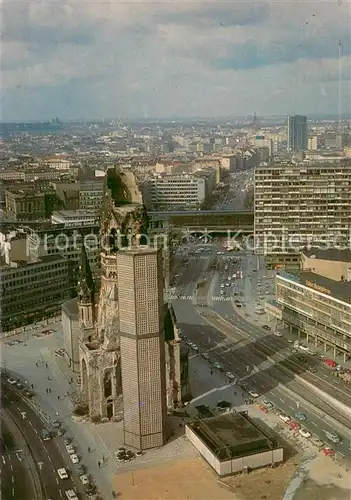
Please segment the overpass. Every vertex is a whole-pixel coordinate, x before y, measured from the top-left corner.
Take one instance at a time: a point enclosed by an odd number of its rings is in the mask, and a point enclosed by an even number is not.
[[[230,210],[201,210],[197,211],[179,211],[157,212],[148,212],[149,220],[149,226],[152,233],[164,232],[170,230],[175,233],[187,230],[193,233],[199,232],[200,233],[205,230],[209,233],[228,233],[228,231],[234,232],[252,233],[254,229],[254,212],[250,210],[242,210],[238,211]]]

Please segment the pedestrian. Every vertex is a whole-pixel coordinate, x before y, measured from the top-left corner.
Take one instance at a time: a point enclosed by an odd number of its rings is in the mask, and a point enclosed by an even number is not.
[[[213,375],[213,371],[211,369],[210,375],[211,373],[211,377]]]
[[[88,448],[88,453],[92,452],[91,451],[91,448],[89,446]]]
[[[32,384],[31,383],[31,388],[34,389],[34,385]]]
[[[105,461],[105,457],[103,455],[102,460],[103,463]]]
[[[101,462],[100,461],[97,462],[98,464],[99,469],[101,466]]]
[[[57,396],[57,399],[60,400],[60,396]]]
[[[46,364],[46,368],[48,368],[48,363],[46,361],[45,366]]]
[[[36,367],[38,367],[38,362],[34,363],[36,364]]]
[[[46,392],[48,395],[48,388],[46,388]]]

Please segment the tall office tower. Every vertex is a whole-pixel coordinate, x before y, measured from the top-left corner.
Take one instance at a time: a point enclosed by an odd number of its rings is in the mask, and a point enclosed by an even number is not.
[[[267,262],[270,266],[292,268],[299,268],[300,258],[300,250],[306,246],[329,248],[349,248],[349,240],[351,232],[351,162],[346,159],[343,163],[322,165],[316,164],[297,164],[285,163],[280,165],[266,166],[262,165],[255,169],[255,203],[254,216],[256,253],[266,255]]]
[[[303,151],[307,149],[308,138],[307,117],[299,115],[288,116],[288,151],[293,152]]]
[[[125,444],[141,450],[162,446],[166,439],[166,419],[167,413],[166,398],[164,316],[162,257],[161,249],[138,248],[118,252],[117,257],[121,360],[122,378],[122,388],[124,412],[124,436]]]

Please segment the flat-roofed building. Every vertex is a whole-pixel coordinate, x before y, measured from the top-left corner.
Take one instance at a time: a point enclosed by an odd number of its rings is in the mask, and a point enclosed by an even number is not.
[[[243,471],[283,463],[283,449],[278,443],[276,438],[262,423],[250,418],[247,412],[232,412],[218,416],[209,416],[205,418],[199,418],[187,423],[185,434],[199,452],[220,477],[232,475]]]
[[[207,179],[204,177],[198,177],[191,174],[186,174],[182,175],[156,175],[145,181],[142,187],[143,199],[147,208],[165,209],[184,208],[200,209],[205,202],[208,191],[207,186]]]
[[[100,213],[102,205],[104,189],[104,181],[99,180],[93,181],[86,181],[80,183],[79,194],[79,208],[81,209],[97,215]]]
[[[316,348],[323,347],[325,351],[331,351],[333,358],[337,355],[343,355],[345,361],[351,357],[351,282],[344,280],[337,281],[307,270],[295,273],[279,272],[276,276],[276,312],[272,309],[268,312],[281,320],[285,325],[289,326],[291,332],[295,332],[299,340],[313,343]]]
[[[64,224],[65,227],[84,226],[88,226],[96,224],[98,222],[98,218],[95,212],[88,212],[85,210],[62,210],[58,211],[54,211],[51,217],[52,224]]]
[[[72,296],[72,282],[67,259],[58,254],[44,256],[35,262],[21,261],[13,261],[0,267],[0,318],[2,331],[12,330],[40,319],[60,314],[62,303]]]
[[[351,249],[346,249],[342,250],[317,248],[312,247],[308,249],[306,248],[302,250],[301,259],[301,266],[303,270],[310,271],[336,281],[346,281],[350,282],[350,288],[351,286]]]
[[[255,241],[255,253],[266,255],[267,266],[290,269],[299,269],[300,263],[300,251],[307,246],[320,246],[324,248],[348,248],[351,229],[351,161],[343,164],[318,165],[308,164],[298,164],[262,165],[255,169],[255,207],[254,211]]]

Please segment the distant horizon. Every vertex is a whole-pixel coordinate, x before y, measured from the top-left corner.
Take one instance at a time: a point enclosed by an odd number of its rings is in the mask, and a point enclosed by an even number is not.
[[[212,117],[206,116],[180,117],[152,117],[148,118],[142,117],[129,117],[89,118],[84,118],[66,119],[58,117],[45,119],[41,120],[37,119],[0,121],[0,125],[13,124],[64,124],[87,123],[102,123],[114,121],[124,123],[179,123],[201,121],[209,122],[244,121],[248,122],[254,118],[254,114],[249,115],[227,116],[216,116]],[[351,120],[351,114],[344,113],[340,117],[336,114],[320,114],[292,113],[294,114],[270,115],[255,115],[259,122],[262,120],[283,120],[288,118],[288,116],[294,116],[298,115],[307,116],[307,121],[316,120],[328,120],[337,121],[340,119],[343,121]]]

